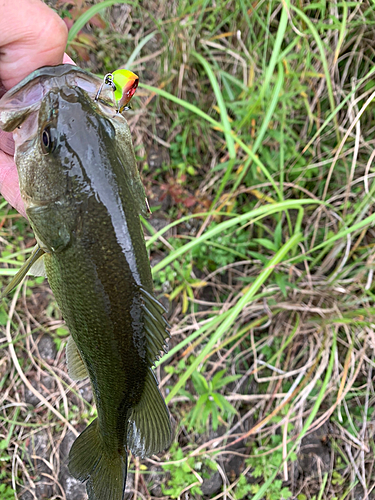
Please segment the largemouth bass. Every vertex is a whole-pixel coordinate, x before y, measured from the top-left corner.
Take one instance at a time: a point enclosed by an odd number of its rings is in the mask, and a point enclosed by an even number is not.
[[[74,478],[85,481],[89,500],[123,500],[127,471],[127,450],[140,457],[149,456],[169,447],[171,439],[170,415],[160,392],[152,366],[166,348],[168,333],[163,306],[154,298],[151,272],[139,216],[148,214],[145,195],[136,165],[129,128],[124,117],[115,112],[112,93],[103,88],[99,101],[94,101],[101,83],[99,78],[71,65],[42,68],[29,76],[0,100],[0,127],[6,131],[15,131],[16,158],[21,194],[39,246],[6,291],[15,286],[31,267],[44,263],[49,283],[71,334],[67,346],[68,371],[73,379],[80,380],[89,375],[97,408],[97,417],[76,439],[69,453],[69,469]]]

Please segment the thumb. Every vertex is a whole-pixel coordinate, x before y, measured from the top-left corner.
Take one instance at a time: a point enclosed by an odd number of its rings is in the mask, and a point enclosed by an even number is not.
[[[30,73],[41,66],[58,64],[62,62],[67,38],[67,28],[65,24],[55,12],[39,0],[3,0],[0,4],[0,80],[6,89],[10,89]]]

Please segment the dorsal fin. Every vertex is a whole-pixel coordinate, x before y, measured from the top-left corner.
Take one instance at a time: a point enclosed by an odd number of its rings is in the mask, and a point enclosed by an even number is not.
[[[170,336],[168,329],[169,325],[163,315],[165,313],[165,309],[155,297],[149,292],[142,288],[141,287],[144,315],[144,323],[147,342],[148,361],[152,366],[161,357],[161,351],[167,354],[168,348],[166,341]]]

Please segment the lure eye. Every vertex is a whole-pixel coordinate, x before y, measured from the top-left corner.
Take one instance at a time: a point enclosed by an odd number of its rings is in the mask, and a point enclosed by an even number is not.
[[[42,132],[41,137],[41,145],[43,153],[46,154],[50,153],[54,150],[55,146],[55,142],[52,136],[50,127],[46,127]]]

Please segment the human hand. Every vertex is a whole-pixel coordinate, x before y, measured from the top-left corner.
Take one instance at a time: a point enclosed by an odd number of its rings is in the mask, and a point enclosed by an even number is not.
[[[64,54],[67,38],[67,29],[65,24],[53,10],[48,7],[40,0],[0,0],[0,97],[34,70],[47,65],[56,65],[62,62],[72,63],[71,59]],[[6,133],[0,130],[0,191],[6,200],[22,214],[26,217],[25,208],[20,194],[17,170],[14,161],[14,146],[12,134]]]

